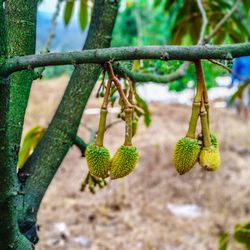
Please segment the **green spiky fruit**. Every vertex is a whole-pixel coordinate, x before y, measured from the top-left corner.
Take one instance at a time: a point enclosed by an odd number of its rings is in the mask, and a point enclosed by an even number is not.
[[[122,145],[116,152],[113,158],[112,158],[110,170],[110,175],[111,179],[114,179],[121,178],[127,175],[132,172],[136,165],[139,159],[139,153],[136,147],[132,146],[128,146]]]
[[[197,162],[200,151],[200,148],[199,143],[197,139],[192,139],[187,137],[183,137],[176,143],[173,156],[173,162],[175,167],[179,174],[183,174],[190,170],[194,165]]]
[[[199,156],[199,162],[200,164],[205,170],[210,171],[214,171],[218,169],[220,165],[220,155],[218,147],[217,147],[213,145],[207,148],[206,147],[202,148],[202,149]]]
[[[104,178],[108,177],[108,174],[110,162],[110,154],[108,149],[104,147],[99,147],[93,144],[89,145],[88,145],[86,150],[85,155],[90,174],[93,176],[100,178]]]

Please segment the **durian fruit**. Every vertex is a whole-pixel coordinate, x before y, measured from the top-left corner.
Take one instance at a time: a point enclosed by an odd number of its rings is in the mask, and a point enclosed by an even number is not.
[[[87,148],[85,154],[86,160],[88,165],[89,171],[91,175],[100,178],[104,178],[108,177],[109,166],[110,162],[110,154],[108,149],[102,146],[100,147],[94,144],[90,144]]]
[[[212,145],[209,147],[203,147],[200,153],[199,158],[199,162],[200,164],[205,170],[210,171],[214,171],[218,169],[220,165],[221,162],[220,157],[219,150],[216,146]]]
[[[111,162],[110,177],[112,179],[122,178],[132,172],[136,165],[139,159],[139,153],[136,147],[134,146],[128,146],[122,145],[116,152]]]
[[[136,147],[132,145],[132,115],[133,109],[129,108],[125,110],[126,132],[124,145],[121,146],[116,152],[114,156],[111,161],[110,170],[110,178],[113,179],[121,178],[127,175],[132,172],[136,165],[139,159],[139,153]]]
[[[108,100],[110,89],[112,83],[113,82],[109,81],[108,82],[106,90],[104,97],[103,104],[100,112],[99,125],[96,139],[94,144],[89,145],[86,150],[85,155],[90,174],[95,177],[100,178],[104,178],[108,177],[109,174],[110,156],[108,149],[103,146],[103,142],[106,124],[107,110]]]
[[[176,143],[173,156],[173,162],[175,167],[177,171],[180,175],[184,174],[190,170],[195,164],[197,162],[200,151],[200,148],[198,140],[186,137],[183,137]]]
[[[214,171],[218,169],[220,165],[221,160],[220,159],[220,155],[219,150],[218,141],[216,136],[210,133],[209,128],[207,113],[203,103],[201,104],[203,104],[200,116],[201,116],[202,134],[203,146],[200,153],[199,158],[199,162],[200,164],[205,170],[210,171]]]
[[[174,149],[173,158],[173,163],[177,171],[180,175],[182,175],[189,171],[195,164],[197,162],[200,151],[200,147],[199,142],[195,137],[197,123],[199,115],[200,107],[200,103],[197,99],[197,94],[193,103],[191,116],[190,118],[188,131],[186,137],[181,138],[176,144]],[[198,95],[200,95],[199,91],[198,93],[197,91]]]

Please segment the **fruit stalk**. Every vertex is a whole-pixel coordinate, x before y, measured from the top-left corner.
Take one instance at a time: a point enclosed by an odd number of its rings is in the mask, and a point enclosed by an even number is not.
[[[202,97],[203,95],[203,91],[205,83],[203,73],[202,66],[200,60],[199,61],[195,61],[195,69],[197,81],[196,94],[193,101],[191,118],[190,119],[188,131],[186,135],[186,137],[188,137],[194,139],[198,120],[200,112],[201,102]]]
[[[201,105],[201,109],[200,113],[201,121],[202,130],[203,138],[204,147],[207,148],[211,146],[211,141],[209,128],[208,124],[208,120],[207,113],[204,102],[204,100],[202,97]]]
[[[109,79],[113,82],[114,82],[115,85],[124,104],[126,110],[127,109],[131,108],[133,107],[128,100],[122,88],[121,84],[119,80],[115,75],[111,64],[109,61],[107,64],[107,70],[109,77]]]
[[[132,121],[133,111],[130,107],[129,109],[125,109],[125,124],[126,122],[125,129],[125,138],[124,145],[127,146],[132,146],[132,139],[133,135],[132,126]]]
[[[195,134],[198,120],[200,111],[200,102],[193,102],[192,108],[192,112],[191,117],[189,122],[189,126],[188,131],[186,135],[186,137],[192,138],[193,139],[195,138]]]
[[[106,126],[107,108],[108,104],[108,100],[112,83],[112,82],[110,79],[107,84],[107,85],[103,101],[102,106],[100,111],[100,115],[98,131],[95,143],[96,146],[102,147],[103,145],[104,134],[105,132]]]
[[[197,60],[199,61],[195,61],[195,65],[197,81],[200,82],[200,87],[202,88],[201,92],[201,96],[197,97],[197,99],[202,97],[204,98],[204,102],[205,108],[207,114],[207,118],[208,128],[210,123],[209,112],[209,104],[207,88],[205,83],[204,74],[203,72],[201,60]]]

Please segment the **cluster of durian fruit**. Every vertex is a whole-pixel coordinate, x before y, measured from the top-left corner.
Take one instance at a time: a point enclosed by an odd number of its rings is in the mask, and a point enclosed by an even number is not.
[[[216,136],[210,132],[209,105],[207,91],[201,62],[200,60],[195,62],[195,66],[197,81],[197,88],[195,97],[193,103],[192,108],[192,112],[189,124],[189,128],[187,133],[185,137],[181,138],[176,144],[174,149],[173,158],[173,162],[176,169],[179,174],[184,174],[193,168],[196,163],[198,162],[202,168],[208,171],[214,171],[218,169],[221,163],[219,149],[218,141]],[[201,132],[197,136],[196,133],[197,124],[199,117],[201,121]]]
[[[114,74],[111,63],[107,63],[106,68],[109,78],[105,91],[103,99],[103,103],[100,112],[99,125],[97,135],[94,143],[87,146],[85,154],[86,159],[90,175],[96,179],[104,179],[108,177],[112,179],[122,178],[122,177],[126,176],[133,171],[139,159],[139,153],[136,147],[132,143],[132,139],[134,132],[133,118],[134,112],[134,107],[124,92],[121,85],[119,80]],[[122,101],[122,105],[123,109],[125,124],[125,139],[124,144],[119,147],[112,158],[109,151],[103,144],[104,136],[106,128],[106,119],[108,111],[107,110],[112,85],[113,83],[118,92]],[[130,94],[133,93],[131,89]]]

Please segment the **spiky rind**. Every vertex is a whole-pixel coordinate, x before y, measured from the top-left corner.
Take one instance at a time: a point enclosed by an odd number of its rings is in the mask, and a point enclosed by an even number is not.
[[[85,155],[90,174],[93,176],[100,178],[104,178],[108,177],[108,174],[110,162],[110,154],[108,149],[104,147],[99,147],[93,144],[89,145],[88,145],[86,150]]]
[[[199,162],[200,164],[205,170],[210,171],[214,171],[218,169],[220,165],[221,161],[220,159],[220,155],[218,147],[217,147],[213,145],[208,148],[202,148],[202,149],[199,156]]]
[[[113,179],[121,178],[127,175],[132,172],[136,165],[139,159],[139,153],[136,147],[132,146],[128,146],[122,145],[116,152],[114,156],[111,161],[110,174],[110,178]]]
[[[200,151],[200,148],[199,143],[197,139],[192,139],[187,137],[183,137],[176,143],[173,156],[173,162],[176,169],[178,173],[182,175],[183,174],[190,170],[194,165],[197,162]]]

